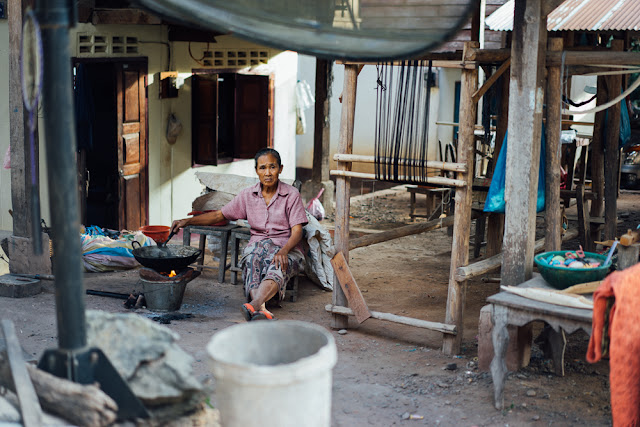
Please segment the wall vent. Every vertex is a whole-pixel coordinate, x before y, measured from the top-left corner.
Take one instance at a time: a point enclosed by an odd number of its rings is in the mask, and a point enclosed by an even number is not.
[[[271,54],[268,49],[219,49],[212,51],[212,58],[206,54],[207,58],[206,62],[203,61],[204,65],[219,68],[243,68],[267,63]]]
[[[77,57],[102,56],[137,56],[140,54],[138,41],[138,37],[122,36],[111,36],[107,35],[79,33],[77,36]]]

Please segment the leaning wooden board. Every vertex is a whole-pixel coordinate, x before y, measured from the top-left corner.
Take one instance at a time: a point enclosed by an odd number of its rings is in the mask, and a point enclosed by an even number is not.
[[[360,323],[371,317],[371,313],[364,299],[350,270],[342,252],[339,252],[330,260],[337,278],[357,321]]]

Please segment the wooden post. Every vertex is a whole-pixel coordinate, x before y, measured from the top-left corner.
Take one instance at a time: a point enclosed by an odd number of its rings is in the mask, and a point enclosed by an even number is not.
[[[320,186],[321,182],[330,180],[329,172],[330,168],[329,162],[330,148],[330,122],[329,118],[330,110],[330,104],[328,94],[330,90],[333,62],[328,60],[316,59],[316,66],[315,89],[314,143],[312,180],[315,188]]]
[[[338,153],[343,154],[352,154],[353,145],[354,119],[355,114],[358,65],[345,65],[344,76],[344,82]],[[346,176],[338,176],[336,182],[336,206],[334,239],[336,251],[341,251],[348,263],[349,255],[349,225],[350,203],[350,178]],[[333,306],[347,306],[347,300],[340,286],[334,286],[332,300]],[[348,315],[333,314],[332,328],[341,329],[348,327]],[[351,169],[351,163],[341,163],[337,164],[339,170],[347,171]],[[339,283],[337,276],[334,283]]]
[[[468,264],[469,258],[469,246],[471,222],[472,189],[474,158],[474,131],[477,115],[477,105],[472,98],[472,94],[476,91],[478,84],[478,69],[462,69],[460,100],[460,127],[456,162],[468,164],[468,170],[466,174],[457,178],[466,180],[466,186],[457,188],[455,196],[455,210],[449,282],[445,321],[446,324],[454,324],[458,330],[456,335],[445,335],[443,341],[443,352],[448,355],[459,353],[463,335],[463,312],[465,301],[466,281],[456,281],[455,274],[457,268]],[[473,48],[478,48],[479,42],[467,42],[464,47],[463,61],[467,60],[468,56]]]
[[[494,152],[490,168],[492,175],[506,133],[508,124],[509,98],[509,74],[505,73],[501,77],[499,82],[501,95],[496,130],[496,138]],[[486,256],[490,257],[502,252],[502,245],[504,230],[504,214],[493,213],[488,216],[487,233],[487,243]]]
[[[556,251],[561,249],[562,214],[560,208],[560,157],[562,117],[562,71],[561,67],[548,67],[547,75],[546,126],[546,134],[545,205],[545,251]],[[548,51],[563,51],[563,38],[549,38],[548,43]]]
[[[27,117],[23,102],[20,57],[24,9],[27,5],[27,1],[19,0],[8,0],[7,9],[9,32],[9,112],[11,171],[11,187],[13,218],[13,236],[30,238],[32,233],[31,224],[31,198],[29,197],[31,185],[31,164],[30,160]],[[35,164],[37,174],[38,156],[38,146],[36,138]]]
[[[516,0],[514,10],[514,27],[513,36],[508,130],[514,137],[510,139],[507,152],[505,196],[506,201],[505,228],[503,243],[503,260],[501,276],[501,283],[507,286],[520,284],[532,276],[535,236],[536,210],[543,100],[543,89],[547,31],[546,26],[546,17],[542,13],[543,0]]]
[[[615,239],[617,224],[617,209],[618,177],[620,152],[619,145],[620,121],[621,108],[619,102],[608,109],[607,130],[605,144],[605,163],[604,174],[605,178],[604,189],[605,208],[604,223],[604,240]],[[622,79],[621,75],[612,75],[606,77],[609,101],[620,95],[622,87]],[[610,48],[614,51],[622,51],[624,44],[624,40],[613,40]]]

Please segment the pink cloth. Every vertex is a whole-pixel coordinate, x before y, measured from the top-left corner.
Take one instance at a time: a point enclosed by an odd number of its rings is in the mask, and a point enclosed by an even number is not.
[[[276,193],[267,206],[262,195],[260,183],[242,190],[235,198],[221,209],[223,215],[229,220],[247,219],[251,228],[251,236],[249,244],[269,238],[277,245],[283,247],[291,236],[291,228],[297,224],[307,224],[307,217],[298,191],[292,186],[280,181]]]

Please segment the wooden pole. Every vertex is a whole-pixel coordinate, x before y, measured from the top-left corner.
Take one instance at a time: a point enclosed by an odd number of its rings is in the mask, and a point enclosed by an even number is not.
[[[547,68],[546,113],[546,143],[545,216],[545,241],[546,251],[556,251],[561,249],[562,214],[560,208],[560,159],[562,116],[562,68],[553,66]],[[548,51],[561,51],[563,47],[563,38],[549,38],[548,43]]]
[[[437,161],[429,161],[423,162],[416,160],[381,158],[379,162],[388,164],[392,162],[402,165],[410,164],[411,165],[420,166],[424,163],[427,168],[459,172],[467,172],[467,164]],[[341,162],[375,163],[375,156],[348,154],[334,154],[334,160]]]
[[[505,230],[503,242],[503,264],[501,274],[502,284],[508,286],[522,283],[531,277],[533,265],[537,194],[543,102],[543,91],[546,42],[546,18],[542,14],[543,0],[516,0],[514,10],[514,29],[513,36],[508,130],[514,138],[510,138],[507,153],[505,195],[506,204],[505,221]]]
[[[434,176],[432,177],[427,177],[426,182],[432,184],[436,184],[456,187],[465,186],[465,181],[463,180]],[[365,179],[376,179],[376,175],[373,173],[356,172],[348,170],[333,170],[329,173],[334,176],[355,177]],[[398,178],[400,182],[415,182],[422,178],[408,177],[400,175]]]
[[[455,196],[455,210],[450,271],[445,321],[446,324],[454,324],[458,332],[455,336],[445,335],[443,342],[443,353],[450,355],[459,353],[463,336],[463,312],[465,301],[466,281],[458,281],[455,277],[455,272],[458,267],[467,265],[469,260],[469,248],[471,217],[472,189],[474,157],[474,131],[477,115],[477,105],[472,98],[473,93],[477,90],[478,82],[478,68],[471,70],[463,69],[461,79],[460,106],[460,124],[457,161],[468,165],[468,173],[457,178],[466,180],[466,186],[457,188]],[[471,49],[479,47],[479,42],[465,42],[463,54],[463,59],[467,59]]]
[[[590,217],[601,218],[604,212],[604,135],[603,133],[606,110],[595,113],[593,136],[590,144],[591,152],[590,158],[591,164],[592,192],[594,193],[594,197],[591,203]],[[604,76],[597,77],[597,92],[596,104],[600,105],[607,102],[606,80]],[[591,241],[601,241],[601,235],[602,225],[592,223],[590,227]]]
[[[344,82],[338,153],[343,154],[351,154],[353,147],[354,120],[356,103],[358,65],[345,65],[344,74]],[[341,251],[348,262],[349,256],[349,225],[350,203],[350,178],[346,176],[338,176],[336,182],[336,204],[334,242],[336,251]],[[332,298],[333,306],[347,306],[348,302],[345,295],[340,286],[334,286]],[[333,313],[332,328],[343,329],[348,326],[348,316]],[[339,163],[338,168],[342,171],[350,171],[351,163]],[[339,283],[337,276],[334,282]]]
[[[618,178],[620,151],[619,146],[620,120],[621,108],[619,102],[608,109],[607,128],[605,146],[605,188],[604,192],[605,204],[605,213],[604,236],[605,240],[616,238],[617,220],[617,206]],[[606,76],[608,92],[608,98],[610,100],[620,95],[622,88],[622,77],[619,75]],[[613,40],[610,48],[614,51],[621,51],[624,46],[624,40]]]
[[[332,71],[333,62],[328,60],[316,59],[316,65],[315,88],[314,145],[313,160],[312,179],[314,186],[320,187],[321,183],[330,179],[329,173],[330,167],[329,163],[330,147],[330,104],[328,95],[331,89]]]

